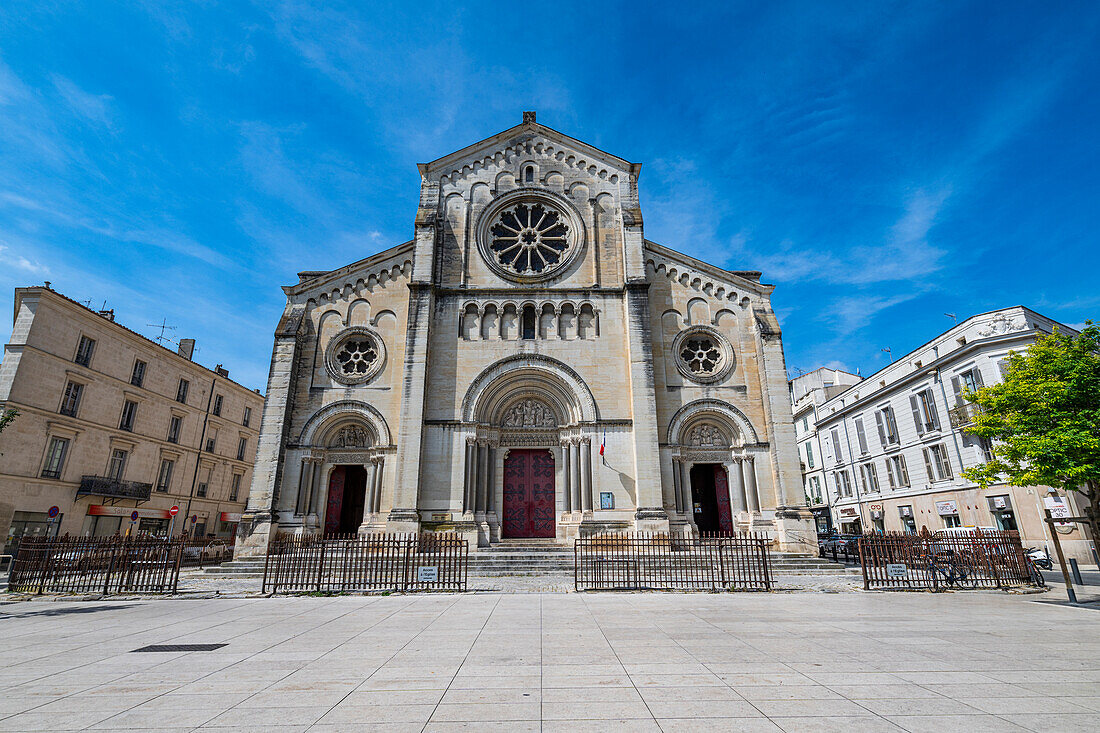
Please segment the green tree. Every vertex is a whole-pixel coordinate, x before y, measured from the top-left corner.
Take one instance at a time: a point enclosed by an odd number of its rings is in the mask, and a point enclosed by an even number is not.
[[[0,432],[2,432],[20,413],[14,408],[5,409],[0,416]]]
[[[963,471],[963,476],[985,488],[994,483],[1005,481],[1014,486],[1047,486],[1080,493],[1086,500],[1085,514],[1090,523],[1094,544],[1100,541],[1100,327],[1089,321],[1082,332],[1075,336],[1057,331],[1037,341],[1023,353],[1010,352],[1004,381],[967,394],[966,399],[979,407],[969,432],[994,441],[992,461]]]

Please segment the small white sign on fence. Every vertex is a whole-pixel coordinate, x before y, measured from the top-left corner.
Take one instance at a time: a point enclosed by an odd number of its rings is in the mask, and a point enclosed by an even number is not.
[[[886,565],[886,573],[888,578],[904,578],[907,573],[907,566],[902,563],[891,563]]]
[[[417,582],[421,583],[438,582],[438,566],[419,566],[417,569]]]

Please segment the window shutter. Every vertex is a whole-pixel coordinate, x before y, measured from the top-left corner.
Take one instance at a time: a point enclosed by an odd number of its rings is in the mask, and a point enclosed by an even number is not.
[[[1006,377],[1009,371],[1009,365],[1006,359],[1002,359],[997,362],[998,369],[1002,380]]]
[[[837,429],[833,428],[831,431],[831,438],[835,461],[839,464],[842,460],[842,455],[840,449],[839,434]]]
[[[942,478],[947,479],[951,479],[953,475],[948,454],[945,447],[942,444],[937,451],[937,457],[939,464]]]
[[[894,471],[892,465],[892,460],[888,459],[886,463],[888,478],[889,485],[892,490],[898,487],[897,481],[895,478]]]
[[[980,370],[976,366],[972,371],[974,378],[975,382],[979,388],[983,388],[984,384]]]
[[[888,432],[888,436],[891,443],[898,443],[899,439],[897,425],[893,408],[888,406],[884,409],[886,425]]]
[[[863,421],[860,417],[855,420],[855,426],[857,434],[857,438],[861,454],[866,454],[868,450],[867,442],[864,427]]]
[[[904,456],[896,456],[899,477],[901,481],[901,485],[906,487],[910,486],[910,482]]]
[[[914,422],[918,435],[923,435],[925,431],[924,423],[921,414],[921,409],[916,395],[910,395],[910,401]]]
[[[936,477],[934,472],[931,458],[929,454],[929,449],[925,448],[922,451],[927,472],[929,482],[935,481]]]
[[[883,417],[883,411],[880,410],[875,412],[876,425],[880,439],[880,442],[884,447],[887,443],[886,434]]]
[[[962,394],[962,385],[959,376],[951,377],[951,384],[956,406],[961,406],[965,403]]]
[[[927,402],[927,408],[929,420],[928,426],[930,429],[939,430],[940,426],[938,412],[934,395],[931,389],[929,389],[924,392]]]
[[[812,448],[812,443],[807,443],[806,446],[807,463],[809,468],[814,468],[814,458]]]

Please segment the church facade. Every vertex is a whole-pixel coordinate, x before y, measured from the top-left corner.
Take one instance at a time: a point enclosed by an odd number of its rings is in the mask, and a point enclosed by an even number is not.
[[[516,537],[565,541],[582,533],[626,530],[671,532],[768,531],[782,550],[817,550],[812,518],[804,504],[779,327],[759,272],[724,270],[645,239],[638,195],[639,166],[536,123],[534,113],[524,113],[524,123],[419,168],[422,182],[413,240],[334,271],[299,272],[299,282],[284,288],[288,303],[277,327],[254,477],[237,544],[239,555],[262,554],[279,534],[436,531],[460,531],[477,547]]]

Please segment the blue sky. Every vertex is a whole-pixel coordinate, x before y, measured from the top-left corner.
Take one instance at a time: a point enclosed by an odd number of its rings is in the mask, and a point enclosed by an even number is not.
[[[643,165],[640,185],[647,237],[730,269],[762,269],[783,325],[789,368],[808,370],[828,363],[868,374],[885,364],[883,346],[903,354],[967,315],[1020,303],[1072,325],[1100,315],[1100,145],[1100,4],[1087,2],[803,3],[662,3],[647,11],[633,3],[502,4],[38,2],[11,0],[0,5],[0,290],[6,338],[13,287],[47,281],[73,299],[115,309],[120,322],[151,336],[162,318],[199,342],[198,361],[223,364],[246,386],[265,388],[272,333],[284,301],[279,285],[295,282],[298,270],[335,268],[411,238],[418,191],[416,163],[434,159],[518,123],[522,109],[536,109],[542,123]]]

